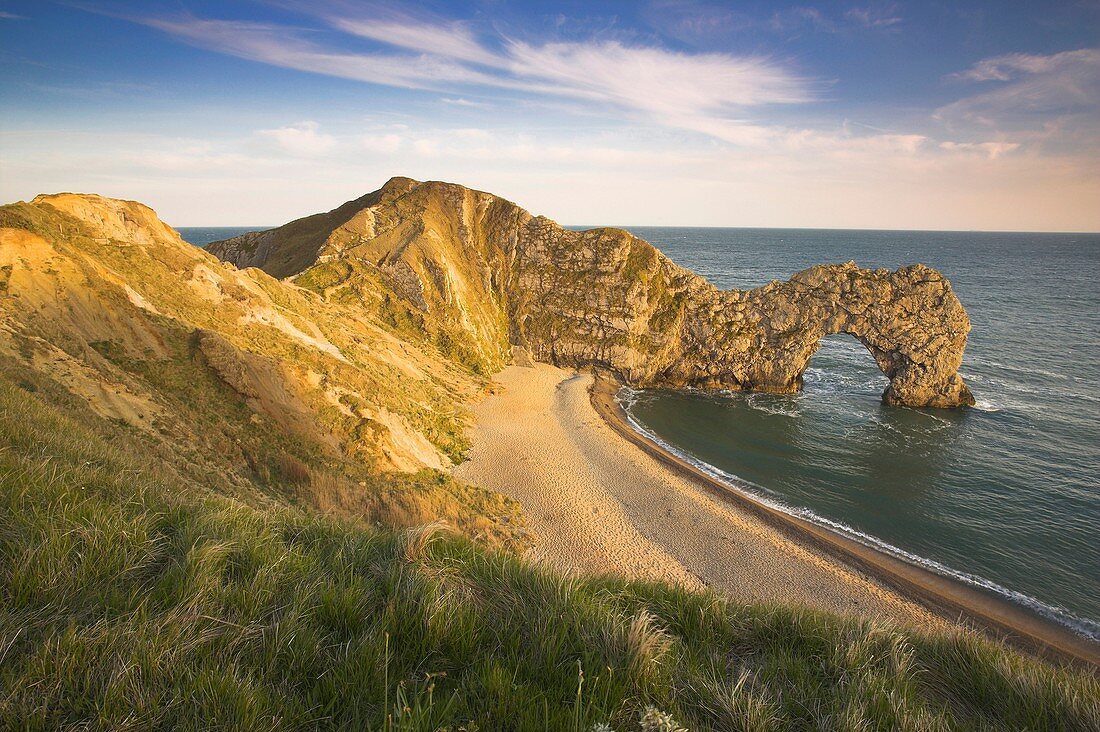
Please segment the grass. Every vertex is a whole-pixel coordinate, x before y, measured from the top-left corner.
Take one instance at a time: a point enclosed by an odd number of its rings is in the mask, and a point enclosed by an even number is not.
[[[663,584],[563,577],[431,526],[398,532],[359,527],[291,507],[255,508],[214,493],[122,434],[77,418],[38,392],[0,381],[0,601],[0,729],[366,729],[370,730],[809,729],[1096,729],[1100,715],[1100,684],[1093,674],[1050,666],[972,635],[933,635],[794,608],[744,606]]]

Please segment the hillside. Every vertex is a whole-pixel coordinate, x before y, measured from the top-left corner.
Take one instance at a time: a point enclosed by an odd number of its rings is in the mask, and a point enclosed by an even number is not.
[[[700,277],[676,265],[648,243],[620,229],[568,230],[498,197],[453,184],[393,178],[381,190],[333,210],[271,230],[211,244],[211,253],[242,266],[258,266],[277,276],[296,275],[295,283],[340,300],[354,301],[416,337],[425,334],[444,349],[482,372],[496,371],[509,357],[509,346],[525,347],[537,360],[573,367],[596,365],[613,369],[631,384],[789,392],[801,389],[803,373],[823,336],[846,331],[862,342],[891,382],[883,395],[886,402],[911,406],[948,407],[973,404],[974,398],[958,373],[971,323],[945,277],[919,264],[896,270],[863,270],[854,263],[818,266],[751,291],[720,291]]]
[[[431,348],[408,342],[368,314],[253,269],[241,271],[188,244],[141,204],[62,193],[0,208],[0,291],[3,297],[0,349],[4,370],[32,389],[63,389],[82,401],[87,411],[163,450],[196,476],[215,476],[223,491],[261,505],[292,502],[365,519],[410,526],[445,517],[477,534],[511,543],[519,531],[518,508],[502,497],[451,481],[446,469],[461,457],[465,442],[462,405],[484,388],[484,381]]]

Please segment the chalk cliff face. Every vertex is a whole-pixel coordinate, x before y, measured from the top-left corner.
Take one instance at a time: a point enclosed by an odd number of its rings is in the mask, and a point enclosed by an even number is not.
[[[452,184],[393,178],[381,190],[333,210],[274,229],[212,244],[209,251],[240,266],[258,266],[278,276],[295,275],[295,283],[344,302],[353,301],[451,352],[476,370],[491,371],[506,363],[512,346],[527,348],[536,359],[567,366],[597,365],[613,369],[631,384],[791,392],[801,389],[802,375],[823,336],[844,331],[861,341],[890,380],[883,399],[892,404],[922,407],[952,407],[974,403],[972,395],[958,374],[970,325],[965,311],[944,276],[920,264],[896,270],[864,270],[852,263],[818,266],[750,291],[721,291],[628,232],[609,228],[573,232],[500,198]]]

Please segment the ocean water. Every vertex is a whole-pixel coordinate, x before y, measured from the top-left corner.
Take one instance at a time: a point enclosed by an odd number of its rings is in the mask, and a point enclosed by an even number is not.
[[[979,402],[975,409],[921,410],[885,406],[879,399],[887,381],[863,346],[846,333],[827,337],[807,368],[804,391],[798,395],[640,391],[627,394],[628,412],[640,427],[677,451],[744,490],[944,573],[954,574],[1058,620],[1095,639],[1100,634],[1100,234],[1071,234],[662,228],[632,227],[632,231],[720,287],[753,288],[818,263],[856,261],[863,267],[890,267],[922,261],[948,276],[973,321],[962,372]]]
[[[269,226],[255,226],[251,227],[175,227],[183,240],[201,248],[205,247],[212,242],[237,236],[245,233],[273,228]]]

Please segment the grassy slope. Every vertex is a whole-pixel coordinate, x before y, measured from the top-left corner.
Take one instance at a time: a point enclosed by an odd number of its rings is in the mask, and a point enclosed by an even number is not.
[[[650,705],[692,729],[1095,729],[1100,716],[1100,685],[1094,676],[1057,669],[970,635],[936,636],[790,608],[746,607],[664,585],[562,578],[456,537],[419,530],[399,534],[357,527],[286,506],[259,509],[217,494],[130,428],[89,418],[80,400],[0,377],[0,567],[0,728],[220,729],[587,729],[599,722],[634,731]]]
[[[108,224],[76,218],[46,202],[0,206],[0,225],[44,239],[24,249],[5,239],[13,265],[0,269],[0,371],[42,388],[68,386],[54,359],[62,354],[110,392],[135,392],[157,410],[144,424],[152,443],[186,461],[190,476],[202,475],[208,490],[250,500],[254,505],[295,504],[372,523],[410,527],[444,517],[464,533],[496,543],[523,545],[527,541],[518,505],[501,495],[457,482],[448,473],[427,469],[405,474],[388,471],[377,464],[386,426],[362,414],[393,413],[454,460],[465,450],[461,402],[472,397],[482,380],[434,352],[410,347],[364,311],[329,301],[255,271],[237,273],[172,235],[157,233],[152,212],[136,205],[123,211],[138,220],[151,239],[134,244],[134,236],[109,229],[114,213],[104,202],[88,203]],[[219,333],[230,368],[243,372],[259,363],[271,376],[274,407],[264,410],[216,371],[198,333]],[[248,319],[257,313],[277,315],[309,335],[318,333],[339,348],[346,361],[308,346],[279,329]],[[156,313],[132,303],[123,290],[121,275]],[[201,271],[217,279],[217,287],[195,287]],[[417,378],[394,363],[401,357],[423,373]]]

